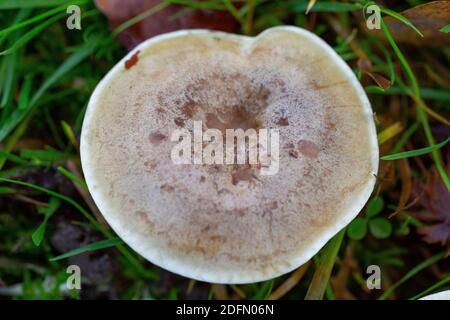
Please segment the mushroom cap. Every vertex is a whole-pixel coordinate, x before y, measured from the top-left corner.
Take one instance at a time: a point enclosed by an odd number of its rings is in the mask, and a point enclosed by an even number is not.
[[[154,264],[181,275],[203,281],[218,283],[247,283],[261,281],[287,273],[309,260],[332,237],[349,223],[364,206],[374,187],[379,155],[372,110],[366,94],[350,68],[325,42],[311,32],[295,27],[276,27],[266,30],[255,38],[207,30],[184,30],[161,35],[143,42],[114,67],[98,85],[91,97],[84,120],[81,137],[81,161],[87,184],[96,204],[114,231],[132,248]],[[279,130],[279,171],[272,175],[261,175],[261,165],[214,165],[174,164],[171,159],[171,151],[175,144],[170,138],[175,129],[192,129],[194,121],[202,121],[203,129],[266,128]]]
[[[420,300],[450,300],[450,290],[445,290],[447,291],[443,291],[425,296],[419,299]]]

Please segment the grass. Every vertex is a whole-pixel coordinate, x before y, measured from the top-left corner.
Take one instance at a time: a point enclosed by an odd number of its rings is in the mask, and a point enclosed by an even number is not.
[[[381,26],[388,40],[399,60],[408,78],[411,83],[413,97],[417,104],[417,109],[416,109],[418,121],[421,122],[426,138],[432,149],[431,153],[436,166],[439,173],[449,192],[450,192],[450,181],[443,164],[441,155],[439,153],[437,148],[433,148],[435,144],[434,138],[431,131],[428,118],[424,110],[424,103],[420,95],[420,90],[419,85],[415,76],[408,62],[390,34],[390,32],[383,19],[381,19]]]
[[[111,247],[114,247],[120,244],[123,244],[123,241],[119,238],[112,238],[110,239],[104,240],[89,244],[89,245],[84,246],[77,248],[58,256],[50,258],[49,261],[56,261],[69,258],[70,257],[78,255],[86,252],[99,250]]]
[[[323,249],[320,257],[320,261],[315,272],[305,297],[305,300],[322,300],[326,290],[338,252],[345,234],[345,229],[343,229],[334,237],[329,241]]]
[[[446,139],[446,140],[432,146],[410,151],[402,152],[385,156],[381,157],[381,160],[396,160],[406,158],[415,157],[431,153],[441,148],[447,144],[450,140],[450,137]]]
[[[75,292],[65,292],[59,288],[67,275],[64,271],[68,261],[88,251],[111,261],[117,267],[106,269],[115,280],[94,283],[93,287],[107,286],[123,298],[148,298],[177,299],[185,297],[253,299],[339,299],[346,297],[369,299],[419,298],[436,290],[448,288],[450,270],[440,246],[424,243],[416,230],[429,224],[414,217],[412,185],[425,180],[436,170],[445,188],[450,192],[450,181],[447,174],[444,154],[449,152],[448,137],[450,86],[447,78],[450,55],[450,48],[409,47],[395,41],[392,31],[383,18],[380,33],[366,32],[359,22],[361,12],[368,2],[364,1],[250,0],[246,1],[213,0],[200,2],[189,0],[166,0],[110,30],[106,19],[89,0],[69,1],[44,0],[10,1],[0,2],[0,224],[0,294],[8,298],[83,298]],[[150,264],[124,244],[104,222],[92,204],[79,167],[79,134],[87,102],[95,86],[106,72],[126,53],[116,39],[119,33],[158,13],[171,4],[183,5],[187,11],[205,9],[226,11],[240,24],[240,33],[254,35],[271,26],[291,24],[306,28],[324,38],[352,68],[361,81],[376,113],[379,144],[383,156],[373,203],[379,198],[386,204],[377,214],[377,219],[386,222],[390,213],[395,212],[388,222],[392,230],[386,238],[374,236],[370,233],[352,238],[342,231],[306,266],[284,276],[257,284],[221,286],[198,283],[164,271]],[[87,238],[72,249],[56,250],[52,236],[57,233],[62,222],[68,231],[72,226]],[[383,17],[391,16],[408,26],[412,32],[421,35],[423,31],[401,15],[401,11],[425,1],[407,1],[392,8],[382,8]],[[65,26],[66,9],[69,2],[79,5],[82,11],[82,30],[67,30]],[[365,268],[371,264],[381,265],[382,273],[382,290],[367,290]],[[358,68],[358,59],[369,59],[372,64],[372,70],[390,82],[390,88],[382,88]],[[45,285],[49,279],[56,280],[53,288]],[[441,32],[448,32],[448,26],[442,26]],[[370,205],[363,212],[371,212]]]

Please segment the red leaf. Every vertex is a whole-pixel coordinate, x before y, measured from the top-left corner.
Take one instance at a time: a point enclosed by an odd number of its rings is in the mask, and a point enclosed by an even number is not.
[[[219,30],[227,32],[239,32],[239,24],[228,12],[208,9],[191,9],[184,6],[174,5],[170,5],[126,29],[118,35],[118,39],[129,51],[143,41],[151,37],[159,34],[182,29],[200,29],[198,28]],[[160,0],[128,0],[125,5],[123,0],[95,0],[97,6],[105,15],[108,19],[111,28],[117,27],[131,18],[160,3]]]
[[[447,248],[447,256],[450,256],[450,194],[435,169],[425,183],[415,180],[413,196],[420,196],[419,205],[424,209],[413,213],[415,217],[425,222],[433,224],[418,228],[418,233],[422,235],[425,242],[439,244]],[[447,174],[450,174],[450,163],[447,167]]]
[[[443,246],[450,245],[450,223],[442,223],[440,224],[436,224],[431,226],[423,227],[419,228],[418,230],[419,234],[424,235],[423,240],[428,243],[438,243],[442,245]]]

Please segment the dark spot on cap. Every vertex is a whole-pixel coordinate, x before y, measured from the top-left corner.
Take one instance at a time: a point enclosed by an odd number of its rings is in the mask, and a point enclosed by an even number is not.
[[[310,83],[311,88],[315,91],[318,91],[323,89],[327,89],[331,87],[344,85],[348,84],[346,80],[336,82],[325,84],[320,84],[316,81],[315,80],[311,80]]]
[[[283,117],[279,119],[276,122],[277,125],[282,126],[289,126],[289,122],[287,117]]]
[[[188,118],[192,118],[194,114],[195,102],[191,100],[188,101],[188,102],[184,104],[181,110],[184,115]]]
[[[245,130],[250,129],[257,129],[261,126],[259,122],[255,117],[255,115],[247,111],[244,107],[234,106],[230,112],[224,113],[220,115],[220,117],[212,113],[208,113],[206,116],[206,124],[208,128],[215,128],[221,130],[224,134],[226,131],[226,129],[241,129]]]
[[[138,219],[140,219],[142,221],[152,229],[155,227],[155,223],[149,218],[149,214],[145,211],[143,210],[139,210],[135,212],[137,213]]]
[[[184,119],[180,118],[181,117],[176,117],[174,120],[174,122],[177,126],[182,127],[184,127],[185,123]]]
[[[298,158],[298,152],[296,146],[295,147],[294,143],[289,143],[283,148],[287,149],[289,155],[294,158]]]
[[[125,69],[130,69],[132,67],[138,62],[139,58],[138,56],[140,52],[140,50],[137,50],[129,59],[125,61]]]
[[[306,140],[299,140],[298,145],[298,151],[302,154],[308,157],[313,158],[317,158],[318,155],[320,151],[319,147],[314,143],[312,141]]]
[[[159,143],[164,140],[167,139],[167,136],[157,131],[152,133],[149,136],[149,141],[154,144]]]
[[[174,191],[175,188],[174,187],[167,184],[164,184],[160,186],[160,189],[165,191],[170,192]]]
[[[149,173],[153,172],[153,171],[157,166],[158,165],[154,162],[148,161],[148,160],[144,162],[144,165],[146,169],[146,172],[150,172]]]
[[[240,181],[246,181],[251,182],[254,180],[258,180],[256,175],[252,167],[250,166],[245,166],[239,165],[241,166],[236,166],[232,174],[232,183],[233,185],[237,185]]]
[[[289,155],[294,158],[298,158],[298,151],[294,149],[290,149],[292,150],[289,150]]]

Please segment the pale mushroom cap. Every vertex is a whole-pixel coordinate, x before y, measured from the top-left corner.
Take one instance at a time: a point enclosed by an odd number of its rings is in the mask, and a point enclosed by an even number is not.
[[[444,291],[440,292],[425,296],[419,299],[420,300],[450,300],[450,290],[446,290],[448,291]]]
[[[305,263],[333,236],[353,219],[365,204],[373,189],[378,166],[378,148],[372,111],[367,96],[350,68],[325,42],[310,32],[294,27],[275,27],[253,38],[205,30],[179,31],[152,38],[141,44],[116,65],[100,83],[91,97],[84,121],[81,139],[81,159],[87,184],[96,203],[110,225],[123,240],[149,261],[173,272],[195,279],[218,283],[246,283],[266,280],[288,272]],[[170,156],[175,143],[170,141],[171,132],[182,127],[192,130],[194,120],[202,120],[205,127],[278,128],[280,135],[280,164],[278,174],[261,176],[258,168],[228,165],[178,165],[173,163]],[[123,66],[139,50],[139,58],[135,65],[127,69]]]

